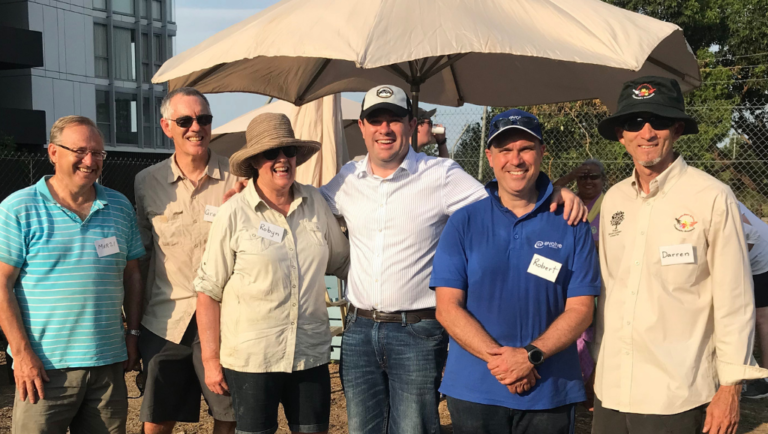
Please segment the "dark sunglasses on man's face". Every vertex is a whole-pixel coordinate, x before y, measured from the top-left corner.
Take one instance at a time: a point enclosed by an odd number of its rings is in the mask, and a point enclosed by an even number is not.
[[[431,127],[433,126],[433,122],[430,120],[421,120],[418,125],[427,124]]]
[[[584,181],[589,180],[594,181],[600,179],[601,179],[602,175],[598,173],[594,173],[592,174],[580,175],[577,179]]]
[[[523,116],[518,117],[503,118],[496,120],[493,125],[497,131],[510,126],[519,126],[528,129],[533,129],[539,127],[539,122],[536,118]]]
[[[297,155],[298,149],[296,146],[283,146],[285,147],[274,148],[263,152],[262,154],[266,160],[272,161],[278,158],[281,151],[285,157],[289,158],[293,158]]]
[[[201,115],[197,117],[187,116],[183,116],[176,119],[170,119],[168,120],[173,121],[181,128],[190,128],[196,119],[199,126],[204,127],[210,125],[212,122],[213,115]]]
[[[635,132],[639,132],[644,128],[646,124],[650,124],[653,129],[657,131],[666,130],[670,128],[674,125],[675,121],[676,120],[664,117],[636,117],[625,120],[623,127],[624,131]]]

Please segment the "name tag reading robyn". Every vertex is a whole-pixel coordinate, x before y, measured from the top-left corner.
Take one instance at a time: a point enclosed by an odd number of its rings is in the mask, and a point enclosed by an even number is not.
[[[219,208],[211,205],[206,205],[206,207],[204,213],[204,221],[213,222],[213,221],[216,216],[218,212]]]
[[[529,273],[545,279],[551,282],[555,282],[562,266],[562,264],[537,254],[535,253],[527,271]]]
[[[117,240],[115,236],[105,238],[94,242],[97,252],[98,256],[102,257],[114,254],[119,252],[119,248]]]
[[[682,264],[695,263],[695,259],[692,244],[678,244],[680,245],[664,246],[660,246],[660,257],[662,266],[678,264]]]
[[[259,224],[258,235],[266,239],[279,243],[282,241],[283,236],[285,229],[279,226],[262,221]]]

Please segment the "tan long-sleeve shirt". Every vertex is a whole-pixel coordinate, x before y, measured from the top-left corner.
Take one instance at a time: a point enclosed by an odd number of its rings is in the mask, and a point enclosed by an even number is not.
[[[222,205],[211,229],[208,243],[195,283],[195,290],[221,302],[220,357],[222,366],[236,371],[256,373],[271,372],[289,372],[309,369],[329,362],[331,339],[325,297],[326,289],[324,276],[330,273],[345,278],[349,268],[349,243],[320,192],[311,186],[293,183],[294,199],[286,216],[270,208],[260,197],[250,182],[245,190]]]
[[[677,414],[711,401],[719,384],[732,385],[744,380],[768,377],[768,370],[758,368],[752,356],[755,314],[753,290],[749,261],[736,200],[732,192],[727,186],[703,172],[686,164],[681,156],[670,167],[650,183],[650,193],[643,193],[634,175],[609,189],[602,204],[599,254],[604,288],[599,300],[595,349],[598,353],[595,392],[604,407],[624,412],[647,414]]]
[[[147,255],[141,262],[143,271],[147,274],[145,290],[145,308],[142,324],[156,335],[175,343],[180,342],[196,310],[196,293],[192,284],[207,242],[212,219],[221,203],[225,194],[240,179],[230,173],[228,159],[211,152],[205,174],[196,187],[184,175],[176,163],[175,154],[168,159],[141,171],[135,178],[135,191],[139,229]]]

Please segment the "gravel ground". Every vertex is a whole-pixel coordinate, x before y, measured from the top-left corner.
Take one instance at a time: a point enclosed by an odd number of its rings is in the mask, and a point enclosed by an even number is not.
[[[768,400],[744,400],[742,404],[741,421],[738,433],[745,434],[768,434]],[[331,365],[332,393],[332,405],[330,434],[344,434],[348,433],[346,425],[346,402],[343,395],[338,374],[338,365]],[[2,356],[0,352],[0,434],[10,434],[14,387],[7,384]],[[212,420],[207,414],[207,409],[203,401],[201,412],[201,422],[194,424],[179,424],[174,431],[175,434],[209,434],[212,427]],[[130,400],[128,423],[128,434],[139,434],[141,426],[138,420],[139,410],[141,403],[140,399]],[[577,407],[577,434],[590,434],[591,414],[581,407]],[[450,418],[445,402],[441,402],[440,406],[441,426],[441,433],[453,433]],[[135,373],[131,373],[126,378],[129,388],[129,396],[137,396],[138,392],[134,384]],[[290,432],[281,410],[279,434],[286,434]]]

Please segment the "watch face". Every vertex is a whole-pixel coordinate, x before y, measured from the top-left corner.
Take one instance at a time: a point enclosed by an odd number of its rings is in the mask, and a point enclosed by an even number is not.
[[[538,349],[533,349],[529,354],[530,359],[532,363],[536,365],[541,363],[542,361],[543,363],[543,353],[542,351]]]

